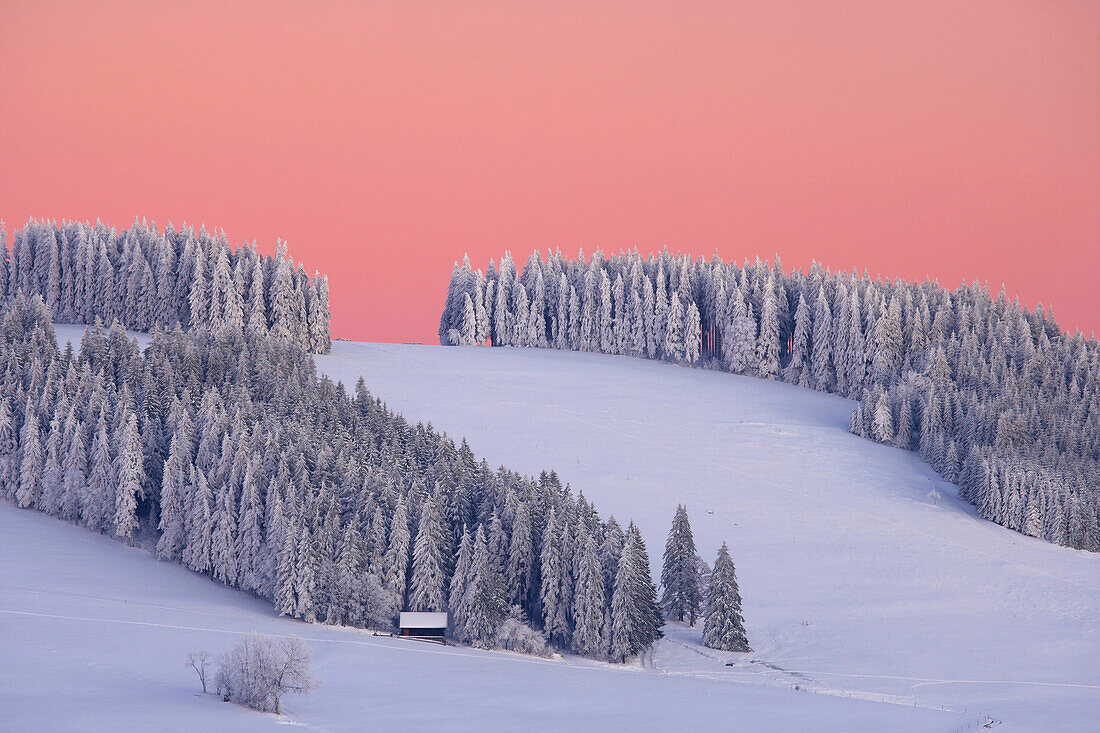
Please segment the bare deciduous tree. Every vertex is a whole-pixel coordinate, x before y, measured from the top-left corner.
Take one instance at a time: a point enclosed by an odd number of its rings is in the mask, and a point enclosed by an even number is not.
[[[197,652],[188,652],[186,665],[194,669],[199,678],[202,688],[203,694],[207,693],[207,676],[211,658],[211,653],[205,650]]]

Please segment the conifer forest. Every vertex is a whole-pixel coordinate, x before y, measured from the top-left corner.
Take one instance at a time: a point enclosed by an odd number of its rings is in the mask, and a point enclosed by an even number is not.
[[[619,662],[645,651],[659,638],[662,620],[645,544],[637,527],[607,519],[549,470],[535,479],[480,461],[466,444],[393,413],[359,381],[352,394],[317,372],[310,353],[329,350],[327,279],[293,268],[281,243],[274,257],[261,257],[252,246],[231,250],[222,236],[137,225],[121,234],[102,225],[31,223],[15,233],[13,255],[0,261],[6,291],[0,357],[4,370],[0,403],[0,486],[6,499],[130,543],[154,545],[157,556],[269,601],[283,614],[313,622],[391,628],[400,610],[450,611],[453,639],[474,645],[545,654],[550,647]],[[58,347],[51,322],[92,323],[79,346]],[[153,333],[144,352],[123,326]]]
[[[850,431],[884,444],[915,451],[987,520],[1060,545],[1100,552],[1100,348],[1095,338],[1063,332],[1042,305],[1030,310],[976,282],[950,291],[933,282],[873,279],[866,273],[829,272],[816,262],[806,271],[785,272],[779,261],[737,264],[664,252],[644,258],[635,252],[566,259],[557,251],[544,260],[534,251],[519,272],[510,253],[483,271],[473,269],[468,258],[454,265],[439,327],[440,344],[564,349],[649,358],[785,382],[857,400]]]

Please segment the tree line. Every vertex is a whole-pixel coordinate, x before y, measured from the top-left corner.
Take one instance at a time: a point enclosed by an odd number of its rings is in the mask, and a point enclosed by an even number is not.
[[[86,330],[78,351],[55,344],[51,310],[41,296],[25,297],[22,290],[5,303],[0,335],[0,493],[12,502],[156,551],[157,555],[273,603],[282,615],[326,623],[392,628],[398,610],[450,611],[455,639],[475,645],[544,653],[548,645],[596,658],[623,661],[648,649],[660,635],[661,617],[645,544],[637,527],[602,519],[594,506],[549,471],[534,479],[477,459],[464,440],[459,445],[427,424],[411,425],[370,394],[361,378],[352,393],[318,373],[299,341],[232,324],[220,328],[156,329],[143,352],[116,321],[109,331],[97,324]]]
[[[40,294],[54,322],[86,324],[118,322],[136,331],[170,330],[178,323],[184,328],[236,329],[292,340],[312,353],[327,353],[331,349],[328,277],[317,273],[312,279],[288,258],[286,245],[279,240],[273,256],[260,255],[254,245],[231,247],[223,231],[213,235],[186,225],[178,231],[170,224],[162,231],[136,219],[131,229],[119,231],[100,222],[38,222],[32,219],[14,234],[10,255],[1,223],[0,235],[0,301],[22,292],[28,297]]]
[[[1096,339],[1063,332],[1042,305],[1030,310],[976,283],[949,291],[934,282],[873,279],[866,273],[829,272],[815,261],[807,271],[786,272],[779,261],[737,264],[664,252],[644,258],[635,252],[566,259],[557,251],[544,260],[534,251],[519,272],[509,252],[482,272],[471,267],[468,257],[454,266],[439,325],[440,344],[568,349],[649,358],[778,380],[858,400],[851,422],[851,432],[904,449],[914,450],[986,518],[1026,534],[1071,547],[1100,552],[1100,351]]]

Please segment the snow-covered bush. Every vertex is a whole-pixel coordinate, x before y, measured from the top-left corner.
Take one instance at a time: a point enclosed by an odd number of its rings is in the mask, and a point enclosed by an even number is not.
[[[509,615],[502,624],[494,636],[494,644],[496,648],[542,657],[550,656],[549,648],[545,636],[528,625],[519,606],[513,606]]]
[[[312,654],[300,638],[292,637],[276,640],[255,634],[250,634],[240,639],[231,649],[220,656],[216,688],[225,701],[231,701],[260,711],[280,713],[280,698],[286,693],[307,694],[317,687],[318,683],[312,672]]]

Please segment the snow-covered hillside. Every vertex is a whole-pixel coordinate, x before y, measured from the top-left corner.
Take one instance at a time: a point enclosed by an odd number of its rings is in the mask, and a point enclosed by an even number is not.
[[[0,502],[0,731],[250,731],[282,729],[280,723],[297,723],[312,731],[398,730],[722,730],[785,731],[804,729],[809,720],[820,731],[951,731],[963,729],[974,716],[797,692],[783,684],[767,685],[766,670],[744,674],[752,684],[727,684],[722,681],[593,663],[573,658],[557,661],[372,636],[367,632],[312,625],[276,617],[270,606],[138,550],[38,513]],[[323,686],[309,698],[286,697],[283,718],[251,711],[199,694],[196,675],[183,664],[188,650],[228,648],[237,634],[250,631],[274,635],[297,634],[309,642]]]
[[[637,520],[657,561],[677,502],[687,503],[700,552],[711,563],[721,541],[727,541],[736,562],[756,667],[809,689],[987,714],[1003,722],[1002,730],[1090,730],[1100,718],[1100,556],[1050,545],[982,520],[914,454],[874,444],[846,431],[853,402],[783,384],[629,358],[556,351],[336,343],[332,355],[317,357],[318,367],[351,388],[361,374],[373,392],[411,420],[426,420],[455,437],[466,436],[477,454],[523,472],[552,468],[616,518]],[[741,669],[724,667],[722,655],[682,647],[694,634],[677,629],[658,647],[654,661],[671,673],[742,679]]]
[[[554,663],[463,649],[446,650],[279,619],[264,605],[142,553],[39,515],[0,506],[0,659],[0,723],[13,719],[17,729],[69,728],[85,714],[107,726],[118,718],[136,729],[165,721],[233,728],[269,726],[273,720],[192,696],[194,685],[181,659],[187,650],[228,646],[227,632],[297,633],[310,639],[326,684],[314,698],[287,701],[296,720],[327,729],[355,729],[375,714],[381,728],[610,726],[612,719],[640,728],[743,725],[747,729],[964,730],[991,715],[1003,730],[1091,730],[1100,710],[1100,557],[1033,540],[978,519],[917,457],[848,434],[849,401],[776,383],[625,358],[566,352],[338,343],[317,365],[350,388],[361,374],[374,392],[411,420],[430,420],[492,461],[529,473],[552,467],[605,511],[639,523],[657,564],[676,503],[687,502],[700,552],[711,562],[719,543],[728,541],[738,569],[753,654],[732,656],[700,648],[697,630],[671,626],[644,669],[611,668],[577,660]],[[79,342],[84,327],[58,326],[59,341]],[[415,705],[405,696],[411,683],[419,690]]]

